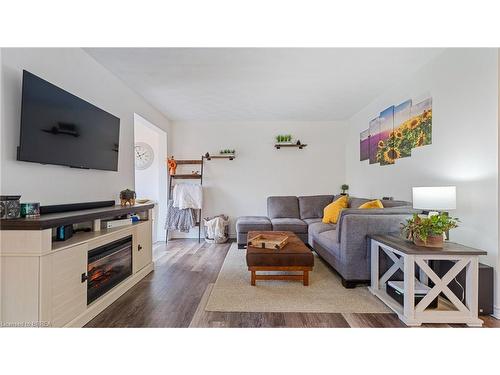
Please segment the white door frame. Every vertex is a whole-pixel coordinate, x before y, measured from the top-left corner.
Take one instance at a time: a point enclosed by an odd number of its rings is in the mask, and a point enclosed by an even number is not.
[[[136,122],[140,122],[144,125],[158,134],[159,140],[159,150],[158,155],[155,155],[159,160],[158,166],[159,170],[159,194],[157,207],[155,207],[155,238],[153,238],[153,242],[165,241],[166,232],[165,229],[165,222],[167,207],[167,166],[165,160],[167,153],[167,139],[168,135],[166,131],[155,125],[140,115],[134,112],[134,129]],[[134,185],[135,183],[135,167],[134,169]],[[135,141],[135,133],[134,135],[134,143]]]

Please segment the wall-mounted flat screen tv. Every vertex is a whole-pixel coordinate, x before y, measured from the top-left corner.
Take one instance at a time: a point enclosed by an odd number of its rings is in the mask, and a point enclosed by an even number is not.
[[[118,171],[118,156],[120,119],[105,111],[54,85],[27,71],[23,71],[20,143],[18,150],[17,160],[24,161],[67,166],[78,168]]]

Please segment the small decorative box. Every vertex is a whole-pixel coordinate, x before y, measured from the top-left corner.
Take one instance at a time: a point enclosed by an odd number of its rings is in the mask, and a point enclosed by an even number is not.
[[[15,219],[20,217],[20,195],[13,196],[1,195],[0,198],[0,219]]]

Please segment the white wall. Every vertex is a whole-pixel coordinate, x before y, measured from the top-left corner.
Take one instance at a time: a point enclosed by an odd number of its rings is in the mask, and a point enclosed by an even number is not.
[[[451,232],[452,240],[488,251],[488,256],[481,261],[493,266],[497,265],[498,253],[498,55],[497,49],[448,49],[406,80],[398,84],[350,119],[346,151],[346,179],[351,188],[351,195],[374,197],[388,195],[400,199],[411,200],[411,186],[457,185],[457,209],[451,213],[461,219],[460,227]],[[393,104],[397,105],[407,99],[421,99],[430,95],[433,99],[433,139],[431,145],[412,150],[412,157],[397,160],[394,165],[382,166],[359,161],[359,133],[368,127],[368,122],[382,110]],[[498,292],[498,280],[497,276],[497,307],[500,300]]]
[[[155,224],[153,228],[153,237],[154,241],[165,241],[165,231],[164,227],[166,214],[167,176],[167,171],[165,159],[167,155],[166,145],[167,139],[167,134],[140,116],[135,115],[134,128],[134,134],[135,142],[143,142],[149,144],[153,150],[154,156],[152,165],[143,170],[135,169],[135,189],[138,198],[147,198],[156,201],[157,205],[155,209]]]
[[[231,235],[235,235],[234,221],[238,216],[249,215],[266,215],[266,197],[272,195],[298,195],[338,193],[341,184],[345,182],[344,173],[344,123],[339,122],[209,122],[189,123],[173,122],[173,136],[175,140],[168,153],[178,159],[189,159],[198,158],[206,152],[218,153],[220,149],[230,148],[236,150],[237,156],[235,160],[213,160],[205,162],[204,179],[204,217],[225,213],[231,218]],[[301,150],[293,148],[277,150],[273,147],[276,134],[292,134],[309,146]],[[188,166],[185,170],[190,173],[196,166]]]
[[[44,204],[52,204],[117,199],[120,191],[126,188],[134,188],[133,123],[134,111],[168,132],[169,122],[165,117],[82,50],[77,48],[46,49],[38,48],[2,49],[2,104],[4,109],[1,119],[1,133],[2,151],[1,155],[2,175],[1,194],[22,194],[22,201],[38,201]],[[118,172],[73,169],[66,167],[16,161],[16,148],[19,143],[20,115],[22,75],[23,68],[111,113],[120,118],[120,147]]]
[[[500,304],[498,301],[500,301],[500,277],[498,273],[500,273],[500,249],[497,256],[497,278],[496,299],[497,303],[495,309],[494,315],[500,319]],[[498,49],[498,108],[498,129],[500,129],[500,49]],[[498,133],[498,141],[497,145],[500,144],[500,130]],[[500,147],[498,147],[498,160],[500,160]],[[498,227],[497,233],[500,233],[500,219]],[[500,188],[498,191],[498,198],[500,202]],[[500,204],[498,214],[500,215]],[[499,239],[499,246],[500,244],[500,237]]]

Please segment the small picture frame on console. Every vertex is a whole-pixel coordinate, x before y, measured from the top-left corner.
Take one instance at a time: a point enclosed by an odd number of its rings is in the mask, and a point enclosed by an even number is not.
[[[22,203],[21,206],[21,215],[22,217],[31,218],[39,218],[40,216],[40,203],[38,202],[33,202],[29,203]]]

